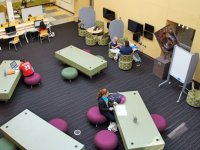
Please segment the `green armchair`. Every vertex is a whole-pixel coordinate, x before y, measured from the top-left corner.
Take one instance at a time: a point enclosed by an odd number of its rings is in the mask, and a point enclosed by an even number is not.
[[[99,20],[96,20],[95,25],[98,27],[102,28],[102,31],[104,31],[104,22]]]
[[[104,46],[108,45],[109,41],[109,37],[108,32],[106,33],[104,33],[102,37],[98,39],[98,45],[103,46]]]
[[[120,44],[124,44],[124,40],[125,41],[129,39],[127,37],[123,37],[123,38],[118,39],[118,43]]]
[[[186,102],[190,105],[194,107],[200,107],[200,90],[195,89],[194,87],[194,83],[192,83],[192,90],[191,90],[188,92]]]
[[[96,45],[96,41],[97,43],[96,38],[96,37],[90,33],[86,31],[85,38],[86,45],[92,46]]]
[[[133,58],[132,54],[130,55],[121,55],[119,59],[118,66],[121,70],[130,70],[132,67]]]

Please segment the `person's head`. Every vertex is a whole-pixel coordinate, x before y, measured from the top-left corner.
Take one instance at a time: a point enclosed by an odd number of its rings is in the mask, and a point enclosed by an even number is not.
[[[100,90],[97,96],[97,99],[101,98],[102,96],[106,96],[106,98],[109,94],[109,91],[105,88],[104,88]]]
[[[29,14],[28,17],[31,18],[32,16],[33,15]]]
[[[124,46],[127,46],[125,47],[129,46],[129,41],[125,40],[124,42]]]
[[[26,61],[23,57],[20,61],[21,62],[25,62]]]
[[[115,35],[115,37],[113,37],[113,41],[116,42],[118,41],[118,39]]]
[[[46,28],[46,26],[44,22],[42,20],[40,23],[40,28]]]

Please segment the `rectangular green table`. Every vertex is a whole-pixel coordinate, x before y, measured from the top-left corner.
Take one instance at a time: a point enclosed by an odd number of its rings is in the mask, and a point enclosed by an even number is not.
[[[5,71],[9,70],[10,68],[11,70],[10,63],[14,60],[6,60],[2,61],[2,62],[0,66],[0,101],[8,101],[11,97],[18,83],[21,76],[21,72],[18,70],[15,71],[15,74],[10,75],[6,75],[5,77]],[[19,60],[15,60],[18,65],[20,64],[20,61]]]
[[[106,68],[107,68],[107,61],[104,60],[82,50],[72,45],[62,49],[55,52],[55,57],[65,63],[77,69],[91,78],[96,74],[100,72],[102,70]]]
[[[7,138],[17,145],[20,149],[25,150],[84,150],[84,145],[74,139],[65,133],[61,131],[44,120],[32,112],[30,110],[26,109],[9,121],[0,127],[0,130],[4,135]]]
[[[163,150],[164,148],[165,143],[162,138],[150,115],[138,91],[131,91],[127,92],[119,92],[122,94],[126,96],[126,102],[123,104],[119,104],[126,108],[126,110],[123,117],[123,113],[116,112],[117,111],[119,111],[119,109],[115,108],[115,116],[117,124],[124,146],[126,150]],[[134,117],[138,118],[136,119],[138,120],[134,121]]]

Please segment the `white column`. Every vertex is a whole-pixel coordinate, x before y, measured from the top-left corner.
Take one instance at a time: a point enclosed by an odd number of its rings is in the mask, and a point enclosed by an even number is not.
[[[13,0],[6,0],[7,10],[9,21],[14,21],[15,19],[13,10],[12,1]]]

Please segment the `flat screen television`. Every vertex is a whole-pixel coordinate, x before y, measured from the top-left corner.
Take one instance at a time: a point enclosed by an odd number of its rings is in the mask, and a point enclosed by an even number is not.
[[[153,40],[153,33],[147,32],[149,31],[144,31],[144,37],[150,40]]]
[[[151,33],[154,33],[154,26],[153,26],[149,24],[145,23],[145,30]]]
[[[103,17],[111,21],[115,19],[115,12],[105,8],[103,8]]]
[[[140,35],[141,37],[140,33],[134,33],[133,36],[133,40],[137,42],[140,42]]]
[[[141,36],[143,33],[143,25],[132,20],[128,19],[128,30],[133,32],[136,33],[140,33]]]

